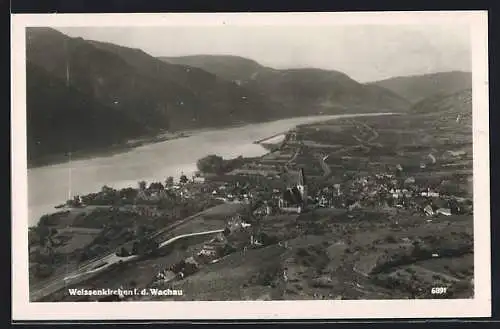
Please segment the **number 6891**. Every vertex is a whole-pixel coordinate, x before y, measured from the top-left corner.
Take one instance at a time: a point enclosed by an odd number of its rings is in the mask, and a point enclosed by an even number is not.
[[[433,287],[431,290],[431,294],[445,294],[447,292],[447,288],[445,287]]]

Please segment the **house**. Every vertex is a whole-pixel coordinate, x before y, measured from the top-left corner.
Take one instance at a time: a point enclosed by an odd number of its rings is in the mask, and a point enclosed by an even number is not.
[[[426,197],[438,197],[441,195],[437,192],[435,192],[431,190],[428,187],[427,191],[421,192],[421,196]]]
[[[402,240],[402,242],[406,244],[411,244],[412,242],[408,237],[404,237],[400,239]]]
[[[224,243],[226,242],[226,239],[223,233],[221,233],[217,234],[211,241],[211,242],[217,243],[215,242]]]
[[[359,201],[357,201],[355,202],[349,206],[349,210],[359,209],[363,208],[362,207]]]
[[[241,225],[242,228],[246,228],[251,226],[251,224],[244,222],[242,222]]]
[[[142,200],[148,200],[150,195],[146,190],[139,190],[138,194],[137,195],[137,199]]]
[[[204,246],[202,250],[196,254],[199,256],[213,257],[217,255],[216,249],[214,247],[210,246]]]
[[[404,184],[410,185],[408,184],[414,184],[415,182],[415,178],[413,177],[409,177],[404,181]]]
[[[272,215],[272,207],[268,204],[266,204],[266,215],[268,216]]]
[[[205,183],[205,177],[199,176],[193,176],[192,178],[192,182],[195,183],[199,184],[204,183]]]
[[[318,203],[320,207],[329,207],[331,202],[330,201],[330,200],[323,195],[319,200]]]
[[[424,212],[427,216],[431,216],[435,214],[434,213],[433,209],[431,205],[427,205],[423,210],[424,210]]]
[[[255,235],[251,235],[250,240],[250,245],[253,246],[258,247],[263,245],[262,242],[258,241],[254,236]]]
[[[445,152],[444,156],[449,157],[459,157],[463,156],[467,154],[467,152],[463,150],[455,151],[453,151],[449,150]]]
[[[236,215],[229,218],[227,223],[230,228],[235,229],[243,227],[242,224],[244,222],[242,216],[239,214]]]
[[[391,193],[393,198],[396,199],[403,197],[403,191],[400,189],[391,189],[389,192]]]

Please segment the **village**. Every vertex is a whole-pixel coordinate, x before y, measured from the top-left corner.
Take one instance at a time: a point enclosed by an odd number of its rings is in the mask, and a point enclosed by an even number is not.
[[[182,173],[177,181],[171,176],[163,182],[139,182],[137,187],[118,190],[104,186],[100,192],[74,197],[58,213],[42,218],[39,228],[50,227],[43,240],[51,242],[42,248],[33,243],[31,253],[41,268],[40,254],[57,255],[57,244],[66,228],[95,230],[95,238],[66,252],[78,259],[76,265],[112,251],[124,258],[137,253],[152,258],[161,239],[171,236],[173,231],[164,229],[180,220],[217,206],[238,205],[237,210],[224,213],[213,220],[204,219],[195,225],[186,224],[186,231],[207,230],[209,225],[225,231],[198,241],[175,262],[155,265],[160,267],[143,280],[143,287],[182,287],[185,282],[196,282],[199,273],[205,273],[215,266],[224,267],[224,264],[268,248],[279,248],[276,252],[286,259],[279,271],[274,271],[265,285],[280,290],[280,298],[327,298],[331,292],[323,294],[322,290],[341,289],[334,294],[343,298],[377,298],[385,293],[394,295],[396,288],[402,298],[410,296],[428,297],[429,274],[434,282],[449,282],[449,294],[470,292],[471,264],[462,261],[461,269],[454,269],[449,257],[468,257],[472,251],[471,222],[473,210],[468,169],[443,175],[438,173],[456,162],[466,162],[470,157],[470,150],[433,151],[432,157],[427,156],[427,149],[411,153],[411,157],[391,157],[391,161],[380,166],[363,164],[381,156],[370,149],[381,150],[374,142],[385,138],[380,128],[374,139],[372,131],[362,133],[339,146],[326,144],[328,137],[316,140],[311,137],[334,129],[327,124],[317,127],[303,126],[286,133],[278,143],[265,146],[271,151],[260,158],[238,159],[238,166],[228,166],[226,171],[214,173],[197,172],[190,177]],[[346,279],[354,276],[360,276],[354,287],[347,288],[345,283],[319,285],[313,282]],[[302,268],[318,266],[313,275],[307,270],[294,270],[294,266]],[[331,256],[313,249],[320,244]],[[253,280],[240,283],[246,287],[254,285]],[[290,278],[295,275],[294,288],[290,288]],[[432,267],[415,263],[431,261]],[[176,299],[196,298],[183,295]],[[306,245],[300,241],[311,238]],[[41,276],[49,279],[52,274]],[[359,288],[356,284],[372,289]]]

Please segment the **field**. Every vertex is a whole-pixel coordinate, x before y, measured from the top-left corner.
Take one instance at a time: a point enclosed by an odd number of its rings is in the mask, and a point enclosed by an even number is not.
[[[171,285],[172,289],[181,289],[185,292],[183,297],[177,297],[178,300],[263,300],[277,299],[281,293],[278,287],[274,287],[265,280],[259,280],[258,276],[268,271],[274,274],[276,265],[276,258],[278,258],[284,253],[285,249],[275,245],[264,248],[255,250],[248,250],[244,254],[239,252],[231,254],[221,260],[217,263],[206,266],[199,272],[183,280],[178,281]],[[270,282],[273,279],[271,274]],[[166,299],[171,299],[171,297],[166,297]]]

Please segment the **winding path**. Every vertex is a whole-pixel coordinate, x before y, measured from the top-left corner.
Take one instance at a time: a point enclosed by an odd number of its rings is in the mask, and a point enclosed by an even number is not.
[[[69,283],[73,284],[76,282],[69,282],[76,280],[81,280],[85,273],[86,278],[90,275],[102,272],[103,270],[120,261],[129,261],[136,258],[136,256],[122,257],[118,257],[115,253],[111,253],[104,256],[86,263],[70,273],[64,273],[40,283],[35,286],[30,288],[30,301],[37,301],[61,289]],[[216,206],[185,218],[162,229],[150,236],[151,238],[155,238],[166,232],[175,228],[185,223],[190,220],[194,219],[218,206]],[[212,234],[223,231],[223,229],[219,230],[207,231],[180,235],[160,243],[160,247],[163,247],[179,239],[191,236],[207,234]],[[115,248],[119,249],[120,247]]]

